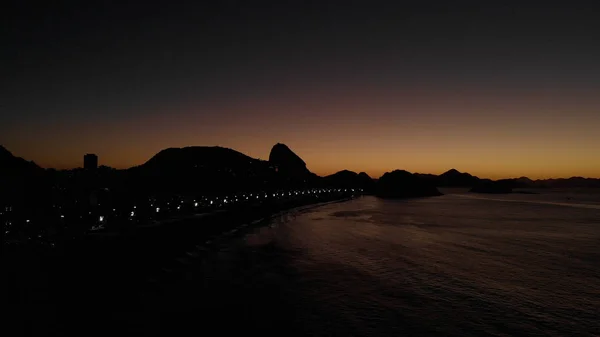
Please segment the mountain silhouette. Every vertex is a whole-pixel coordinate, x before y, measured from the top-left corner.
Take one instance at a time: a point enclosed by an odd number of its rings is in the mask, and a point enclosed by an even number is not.
[[[211,194],[222,192],[228,193],[240,190],[265,188],[268,182],[275,179],[276,172],[268,162],[255,159],[232,149],[222,147],[194,146],[181,148],[169,148],[159,152],[145,163],[129,170],[129,175],[132,180],[138,182],[136,188],[147,188],[164,193],[192,193],[205,192]]]
[[[0,175],[5,176],[9,175],[16,176],[31,174],[39,174],[44,170],[32,161],[28,161],[20,157],[15,156],[3,146],[0,144]]]
[[[471,187],[477,184],[480,179],[468,173],[464,173],[459,171],[455,169],[450,169],[439,176],[438,186],[451,187]]]
[[[481,179],[468,173],[464,173],[457,170],[453,168],[445,172],[440,175],[428,174],[417,173],[416,175],[422,179],[438,187],[472,187],[478,184]]]
[[[365,192],[369,193],[373,193],[375,189],[375,180],[374,180],[365,172],[360,172],[358,175],[358,181],[361,187],[362,188],[363,188]]]
[[[523,177],[525,176],[518,178],[517,178],[514,180],[527,184],[529,184],[533,182],[533,180],[527,177]]]
[[[376,183],[376,196],[383,198],[402,198],[425,197],[442,195],[433,183],[419,176],[403,170],[396,170],[394,171],[385,173]]]
[[[269,155],[269,162],[276,167],[276,170],[281,173],[289,176],[302,178],[311,175],[311,172],[307,169],[306,164],[303,160],[286,145],[281,143],[277,143],[272,148]]]
[[[190,193],[219,194],[253,190],[268,190],[286,188],[298,188],[317,185],[321,178],[309,171],[304,161],[285,145],[277,143],[273,148],[268,161],[256,159],[232,149],[216,146],[196,146],[180,148],[169,148],[159,152],[142,165],[129,169],[125,180],[129,183],[129,189],[155,193]]]
[[[375,184],[373,180],[370,176],[364,172],[358,173],[351,171],[347,170],[343,170],[330,175],[323,178],[323,179],[326,186],[338,188],[360,188],[367,192],[372,192],[374,188]]]
[[[232,169],[246,169],[255,165],[265,165],[265,162],[248,156],[232,149],[216,146],[211,147],[207,146],[192,146],[181,148],[170,148],[162,150],[142,165],[142,167],[164,169],[171,167],[179,169],[191,169],[214,166],[231,168]]]
[[[549,188],[600,188],[600,179],[579,177],[562,178],[552,179],[543,179],[533,180],[527,177],[519,177],[521,178],[504,179],[498,180],[498,181],[508,185],[512,188],[540,188],[544,189]]]
[[[14,201],[19,200],[26,204],[32,204],[32,200],[40,199],[39,196],[49,190],[45,180],[45,170],[40,167],[32,161],[28,161],[20,157],[15,156],[3,146],[0,146],[0,201],[10,200]]]
[[[589,178],[579,177],[571,177],[569,178],[548,179],[544,180],[535,180],[532,185],[535,187],[546,188],[600,188],[600,179]]]
[[[186,194],[223,194],[239,191],[318,187],[360,188],[384,197],[396,197],[438,195],[437,187],[472,187],[472,192],[493,193],[508,193],[515,188],[575,188],[600,187],[600,179],[577,177],[556,179],[534,180],[525,177],[497,180],[495,184],[489,179],[481,179],[470,174],[451,169],[440,175],[411,173],[398,170],[384,174],[377,182],[366,174],[345,170],[322,178],[309,171],[304,160],[284,144],[278,143],[272,147],[268,161],[256,159],[232,149],[216,146],[196,146],[163,149],[143,164],[125,170],[99,169],[92,176],[79,170],[64,171],[72,173],[62,173],[52,169],[44,170],[34,163],[13,155],[6,147],[0,146],[0,194],[2,198],[19,199],[42,199],[36,197],[47,191],[50,185],[64,184],[67,179],[69,186],[88,188],[104,187],[143,194],[181,193]]]

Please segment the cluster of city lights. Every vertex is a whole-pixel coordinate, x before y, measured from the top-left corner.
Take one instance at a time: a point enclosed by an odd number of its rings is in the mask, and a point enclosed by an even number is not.
[[[34,224],[42,227],[48,223],[78,226],[93,232],[105,230],[111,224],[116,224],[125,221],[141,222],[146,221],[157,221],[162,219],[218,209],[235,206],[236,204],[247,203],[255,204],[268,200],[285,200],[306,197],[318,197],[324,194],[337,193],[362,192],[362,189],[319,188],[321,189],[291,190],[282,190],[274,192],[263,192],[241,193],[231,195],[193,198],[172,198],[160,200],[156,198],[150,198],[145,202],[138,202],[134,205],[125,208],[116,206],[108,207],[98,203],[94,206],[87,207],[84,212],[75,210],[71,212],[67,211],[69,207],[62,205],[53,205],[56,216],[55,220],[47,218],[42,219],[34,214],[27,216],[13,212],[13,206],[6,206],[0,209],[0,219],[3,223],[5,236],[17,232],[23,228],[32,228]],[[44,237],[45,234],[36,234],[27,236],[29,240],[36,238],[40,239]]]

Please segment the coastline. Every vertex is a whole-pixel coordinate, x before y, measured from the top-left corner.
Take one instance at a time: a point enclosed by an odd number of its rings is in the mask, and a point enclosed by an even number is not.
[[[6,300],[12,309],[11,326],[17,328],[33,318],[37,321],[39,327],[53,325],[57,335],[71,335],[71,330],[94,324],[94,316],[105,316],[110,326],[120,320],[119,313],[136,311],[145,294],[160,292],[183,276],[189,265],[206,253],[214,253],[219,245],[254,228],[267,225],[274,218],[290,212],[301,211],[355,199],[350,195],[333,195],[326,198],[311,199],[307,198],[257,207],[252,206],[167,221],[157,226],[141,227],[131,234],[101,235],[91,235],[62,247],[25,247],[4,249],[3,260],[7,285],[13,290]],[[74,317],[79,322],[72,327]],[[113,308],[115,303],[119,303],[119,308]]]
[[[202,269],[211,264],[215,256],[221,253],[223,248],[228,251],[227,246],[237,240],[243,240],[244,235],[251,233],[255,230],[268,226],[281,217],[292,214],[302,213],[329,205],[342,203],[354,200],[362,196],[354,196],[339,199],[303,205],[282,210],[260,219],[240,225],[236,231],[223,233],[221,237],[208,243],[196,246],[194,251],[190,252],[183,258],[178,259],[180,270],[174,269],[162,272],[162,276],[168,280],[149,280],[147,287],[140,292],[140,302],[133,314],[124,310],[115,314],[119,321],[129,320],[127,330],[139,332],[147,336],[159,336],[165,327],[160,324],[150,324],[148,320],[150,316],[150,322],[160,322],[163,318],[162,313],[169,312],[170,303],[168,299],[181,287],[182,282],[188,282],[193,275],[202,279]],[[202,288],[204,285],[201,280],[199,284],[191,283],[192,287]],[[187,268],[195,265],[201,268]],[[169,277],[169,275],[179,275]]]
[[[172,281],[177,280],[181,273],[185,272],[186,266],[192,264],[194,260],[201,258],[205,254],[210,254],[215,252],[219,249],[220,245],[226,244],[231,240],[244,234],[253,229],[267,226],[271,221],[280,216],[294,212],[302,212],[307,210],[325,206],[331,204],[344,202],[352,200],[356,197],[353,196],[330,200],[317,202],[300,202],[293,205],[287,205],[274,210],[272,209],[265,212],[257,211],[252,214],[245,214],[241,215],[231,213],[227,214],[221,213],[219,217],[211,219],[210,225],[215,225],[220,228],[215,232],[206,233],[206,236],[198,235],[194,241],[180,247],[175,254],[168,254],[168,258],[162,259],[163,267],[156,269],[145,281],[151,284],[152,289],[158,286],[167,286]],[[194,219],[185,219],[186,223],[179,223],[183,226],[196,226]]]

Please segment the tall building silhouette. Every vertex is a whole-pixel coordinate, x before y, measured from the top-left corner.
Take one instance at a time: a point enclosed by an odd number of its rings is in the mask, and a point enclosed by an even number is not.
[[[88,154],[84,155],[84,169],[90,170],[94,170],[98,168],[98,156],[94,154]]]

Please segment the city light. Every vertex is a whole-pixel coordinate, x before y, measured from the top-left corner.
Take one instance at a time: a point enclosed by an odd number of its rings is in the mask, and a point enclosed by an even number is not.
[[[94,206],[81,201],[79,206],[84,208],[72,214],[66,204],[62,207],[58,204],[53,205],[54,209],[59,209],[60,213],[56,212],[53,217],[59,216],[60,221],[53,220],[61,226],[80,226],[93,231],[117,228],[122,221],[136,222],[144,220],[149,221],[158,221],[164,217],[169,218],[173,216],[182,217],[193,216],[195,210],[210,205],[210,209],[217,210],[226,210],[245,201],[249,204],[258,205],[270,200],[280,202],[287,207],[286,202],[305,202],[306,198],[310,197],[315,200],[322,200],[320,193],[353,192],[362,192],[362,189],[320,189],[307,188],[300,190],[293,189],[271,190],[262,190],[258,189],[248,193],[235,193],[227,196],[221,195],[202,196],[196,195],[194,199],[187,196],[173,196],[167,199],[159,198],[150,198],[140,203],[140,208],[143,212],[155,210],[155,215],[148,217],[144,216],[138,217],[137,205],[131,205],[133,202],[124,208],[119,204],[110,205],[104,202],[105,207],[99,208],[98,203]],[[31,215],[24,215],[17,221],[26,228],[31,228],[30,222],[36,224],[41,221],[36,217],[35,222],[31,220]],[[40,233],[45,240],[47,235],[34,228],[35,232],[31,232],[32,240]],[[83,226],[88,224],[85,219],[96,218],[95,226]],[[12,213],[7,213],[8,207],[1,206],[2,218]],[[109,220],[104,216],[97,213],[108,213]],[[5,230],[10,227],[6,225],[7,221],[3,221]],[[111,228],[104,228],[107,223],[111,223]],[[116,207],[121,208],[120,212],[116,212]],[[129,207],[129,217],[125,214]],[[67,214],[70,220],[65,223]],[[16,231],[10,229],[11,235]],[[172,203],[174,207],[166,206]],[[51,238],[56,235],[52,233]],[[162,212],[162,216],[157,215]],[[157,207],[162,205],[166,207]]]

